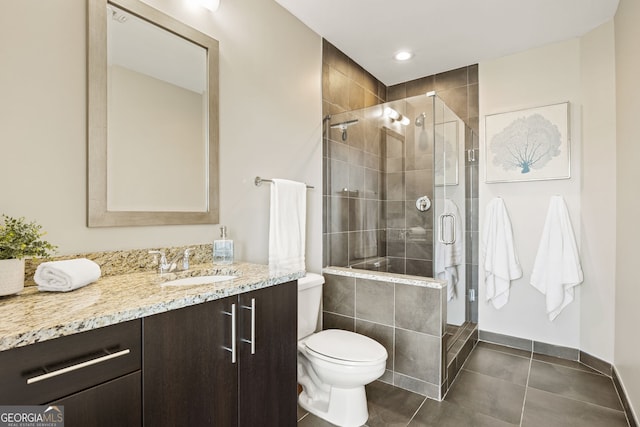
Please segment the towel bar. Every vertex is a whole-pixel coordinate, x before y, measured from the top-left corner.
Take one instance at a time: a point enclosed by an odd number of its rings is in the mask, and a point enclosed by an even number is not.
[[[258,176],[257,176],[254,181],[255,186],[259,186],[264,182],[273,182],[273,180],[271,179],[265,179]],[[309,189],[313,189],[316,187],[309,185],[305,184],[308,190]]]

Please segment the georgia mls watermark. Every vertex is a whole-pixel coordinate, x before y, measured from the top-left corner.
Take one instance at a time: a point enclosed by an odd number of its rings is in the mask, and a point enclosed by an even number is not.
[[[36,406],[0,406],[0,427],[64,427],[64,406],[57,406],[40,405]]]

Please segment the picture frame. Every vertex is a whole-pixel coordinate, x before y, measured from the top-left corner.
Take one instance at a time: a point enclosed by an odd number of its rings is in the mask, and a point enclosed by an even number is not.
[[[569,118],[569,102],[554,104],[485,116],[485,183],[491,183],[567,179],[571,177]]]

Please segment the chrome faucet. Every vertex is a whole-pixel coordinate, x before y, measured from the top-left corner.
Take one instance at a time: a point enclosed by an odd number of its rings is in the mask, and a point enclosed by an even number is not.
[[[191,252],[194,248],[187,248],[180,254],[179,254],[170,261],[167,261],[166,255],[164,251],[154,250],[148,252],[149,254],[153,254],[155,259],[158,263],[158,273],[161,274],[174,271],[177,269],[184,271],[189,270],[189,257]],[[183,260],[179,269],[178,261]],[[160,257],[159,261],[157,261],[158,254]]]

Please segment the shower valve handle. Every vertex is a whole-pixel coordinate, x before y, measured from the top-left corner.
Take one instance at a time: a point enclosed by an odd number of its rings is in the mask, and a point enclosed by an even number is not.
[[[430,209],[431,205],[431,201],[428,196],[422,196],[416,200],[416,207],[419,211],[424,212]]]

